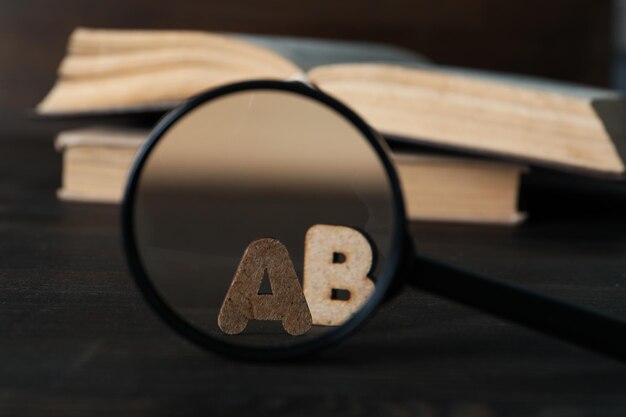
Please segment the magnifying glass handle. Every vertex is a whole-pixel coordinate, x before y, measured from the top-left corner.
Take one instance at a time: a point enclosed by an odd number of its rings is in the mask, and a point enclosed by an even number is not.
[[[416,287],[525,326],[530,328],[612,357],[626,362],[626,322],[584,308],[525,288],[500,282],[475,273],[466,271],[433,259],[417,255],[416,262],[409,282]]]

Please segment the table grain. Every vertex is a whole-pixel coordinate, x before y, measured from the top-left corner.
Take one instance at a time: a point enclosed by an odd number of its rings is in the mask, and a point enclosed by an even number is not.
[[[47,129],[14,129],[0,132],[0,416],[227,415],[281,416],[285,415],[492,416],[626,416],[626,365],[408,287],[386,305],[360,332],[338,346],[305,360],[283,363],[250,363],[233,361],[202,350],[178,337],[152,313],[135,287],[124,260],[119,234],[117,206],[60,203],[54,195],[60,180],[61,161]],[[542,208],[535,195],[528,222],[518,228],[416,223],[410,226],[417,245],[422,252],[474,270],[579,302],[626,318],[626,220],[615,200],[583,201],[577,210]]]

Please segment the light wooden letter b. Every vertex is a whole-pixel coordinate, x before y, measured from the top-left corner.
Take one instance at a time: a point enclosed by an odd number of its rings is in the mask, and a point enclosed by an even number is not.
[[[303,282],[304,293],[311,312],[313,324],[335,326],[340,325],[350,318],[366,301],[374,290],[374,284],[368,277],[373,261],[372,247],[366,237],[358,231],[349,227],[325,225],[315,225],[308,230],[305,239],[305,260]],[[340,291],[348,295],[342,299],[336,296]]]

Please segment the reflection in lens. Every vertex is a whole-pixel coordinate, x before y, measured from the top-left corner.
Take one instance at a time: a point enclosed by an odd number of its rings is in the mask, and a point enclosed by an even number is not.
[[[371,145],[351,122],[335,110],[314,99],[287,91],[257,89],[221,96],[195,107],[167,129],[148,155],[137,184],[133,217],[135,238],[141,263],[157,293],[180,318],[209,336],[245,346],[271,347],[299,344],[332,330],[351,316],[373,291],[390,255],[394,229],[394,200],[386,170]],[[304,295],[312,317],[309,329],[294,327],[290,333],[281,312],[286,302],[272,303],[272,297],[282,294],[284,281]],[[228,294],[238,298],[235,310],[226,311],[234,321],[246,315],[258,317],[224,331],[218,320]],[[264,239],[278,244],[253,247],[257,251],[244,262],[245,254],[250,255],[251,244]],[[287,279],[290,261],[295,273],[295,284]],[[237,272],[246,285],[242,287],[233,280]]]

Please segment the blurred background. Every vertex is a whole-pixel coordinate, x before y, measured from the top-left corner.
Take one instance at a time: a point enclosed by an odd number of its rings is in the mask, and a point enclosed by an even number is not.
[[[358,0],[324,0],[312,2],[233,0],[222,2],[199,0],[176,2],[162,2],[151,0],[112,0],[104,2],[65,0],[53,2],[41,0],[4,1],[0,2],[0,110],[5,128],[22,125],[23,114],[40,100],[52,84],[69,35],[74,27],[192,29],[348,39],[387,42],[412,49],[442,64],[521,73],[599,86],[626,88],[626,1],[565,0],[504,2],[496,0],[390,0],[386,1]]]
[[[624,415],[624,369],[603,358],[428,295],[405,291],[403,298],[372,321],[368,330],[319,360],[281,367],[227,362],[192,347],[166,328],[146,305],[130,279],[120,247],[116,206],[60,204],[55,194],[61,180],[61,156],[53,147],[53,137],[75,120],[39,121],[30,112],[52,86],[70,34],[77,26],[96,28],[191,29],[385,42],[408,48],[439,64],[524,74],[626,91],[626,0],[531,0],[510,2],[498,0],[322,0],[303,2],[280,0],[177,1],[141,0],[0,0],[0,157],[0,300],[0,341],[0,415],[18,415],[6,411],[7,402],[18,410],[30,407],[33,415],[93,415],[129,414],[196,415],[202,406],[212,415],[222,410],[272,416],[293,415],[292,409],[310,406],[310,414],[457,416]],[[626,249],[626,199],[622,185],[615,198],[564,197],[549,187],[529,196],[532,221],[519,228],[424,224],[414,225],[411,230],[425,254],[625,317],[624,288]]]

